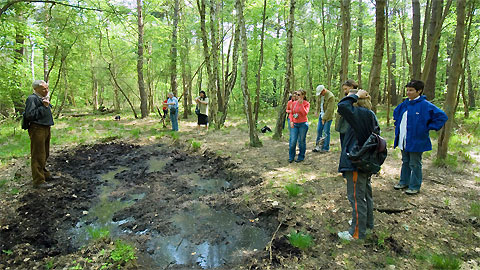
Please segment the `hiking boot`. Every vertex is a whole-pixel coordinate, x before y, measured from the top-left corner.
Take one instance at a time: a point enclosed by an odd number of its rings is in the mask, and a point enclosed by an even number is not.
[[[290,159],[289,158],[288,162],[291,163],[294,161]]]
[[[394,187],[395,190],[399,190],[403,189],[408,188],[408,185],[398,184],[397,183]]]
[[[408,189],[404,192],[408,195],[414,195],[419,193],[419,190]]]
[[[327,153],[330,151],[322,149],[321,148],[320,153],[325,154],[323,153]]]
[[[321,150],[319,146],[317,146],[311,151],[314,152],[320,152]]]
[[[337,234],[339,238],[343,240],[350,241],[355,240],[351,234],[347,231],[342,231],[344,232],[338,232]]]
[[[300,160],[298,159],[294,161],[297,163],[299,163],[304,161],[305,160]]]

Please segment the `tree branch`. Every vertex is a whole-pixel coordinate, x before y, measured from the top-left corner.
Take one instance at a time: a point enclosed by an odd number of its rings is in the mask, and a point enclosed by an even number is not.
[[[13,0],[11,1],[6,3],[0,10],[0,16],[2,16],[4,12],[10,8],[12,6],[17,3],[25,2],[26,3],[48,3],[61,5],[69,7],[76,8],[84,10],[98,11],[101,12],[111,12],[104,10],[95,8],[87,7],[83,7],[79,5],[72,5],[67,3],[54,1],[52,0]]]

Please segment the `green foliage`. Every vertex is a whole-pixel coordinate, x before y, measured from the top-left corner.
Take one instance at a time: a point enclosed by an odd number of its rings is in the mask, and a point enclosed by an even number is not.
[[[47,270],[53,269],[54,263],[54,262],[55,261],[51,260],[47,262],[46,261],[45,268]]]
[[[2,250],[3,253],[8,255],[12,255],[13,253],[13,251],[11,250]]]
[[[191,144],[193,151],[197,151],[199,150],[201,146],[201,142],[200,142],[193,140],[192,139]]]
[[[110,256],[111,259],[120,266],[125,264],[128,262],[136,259],[134,247],[118,239],[115,243],[115,248],[112,252]]]
[[[453,255],[435,254],[433,254],[429,259],[430,264],[433,269],[442,269],[455,270],[460,269],[462,262],[460,259]]]
[[[437,158],[434,161],[434,165],[439,166],[445,166],[449,168],[454,169],[458,167],[458,165],[457,156],[448,154],[445,160]]]
[[[141,130],[138,128],[134,128],[136,129],[132,129],[130,132],[132,136],[136,139],[138,139],[141,133]]]
[[[1,180],[0,181],[0,189],[4,187],[3,186],[9,181],[7,179],[3,179]]]
[[[81,265],[75,261],[73,261],[73,264],[76,264],[68,269],[75,270],[81,270],[83,269]]]
[[[95,240],[98,239],[105,238],[109,237],[110,233],[108,229],[109,228],[95,228],[91,226],[87,226],[87,231],[91,238]]]
[[[285,184],[285,189],[286,189],[289,196],[290,197],[295,197],[302,193],[303,192],[303,188],[299,185],[293,182],[286,185]]]
[[[180,137],[179,133],[174,131],[173,130],[170,134],[170,137],[175,141],[177,141]]]
[[[291,245],[298,248],[302,250],[305,250],[313,246],[314,242],[312,237],[308,234],[303,232],[298,232],[294,230],[292,230],[287,236],[289,241]]]
[[[470,206],[470,214],[474,216],[475,217],[480,218],[480,203],[476,202],[472,202]]]
[[[13,188],[10,190],[10,194],[15,195],[19,193],[19,189],[17,188]]]
[[[377,245],[381,248],[385,248],[385,239],[386,239],[391,236],[390,235],[389,231],[385,230],[383,231],[379,231],[381,232],[377,233],[378,240],[377,238]]]

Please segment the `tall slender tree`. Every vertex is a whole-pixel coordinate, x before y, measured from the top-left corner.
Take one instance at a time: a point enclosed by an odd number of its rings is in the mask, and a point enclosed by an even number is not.
[[[236,11],[238,18],[238,25],[240,32],[240,37],[242,49],[242,57],[241,80],[241,87],[243,95],[244,101],[244,110],[246,115],[247,123],[249,130],[250,146],[256,147],[263,146],[259,139],[253,120],[252,103],[251,105],[250,94],[248,88],[248,45],[246,32],[245,23],[243,12],[243,0],[236,0]]]
[[[258,68],[256,76],[256,96],[254,110],[255,115],[254,120],[255,126],[257,126],[259,110],[260,108],[260,99],[261,77],[261,71],[263,63],[264,53],[264,40],[265,32],[266,10],[266,4],[267,6],[266,0],[264,0],[263,10],[262,21],[261,37],[260,44],[260,52]]]
[[[456,21],[455,38],[453,46],[453,53],[450,66],[450,73],[448,81],[446,99],[444,105],[444,110],[448,117],[448,119],[444,127],[440,132],[440,135],[438,141],[438,145],[437,158],[441,160],[445,160],[448,152],[448,144],[452,133],[455,116],[455,105],[458,85],[460,76],[462,72],[462,63],[464,51],[465,27],[466,0],[457,0],[456,11],[457,19]]]
[[[341,0],[340,7],[341,5],[341,13],[342,31],[343,35],[342,35],[341,58],[340,81],[340,85],[348,79],[349,55],[349,46],[351,30],[351,21],[350,17],[351,9],[351,5],[350,0]],[[339,97],[342,97],[343,95],[342,91],[339,91]]]
[[[375,45],[374,54],[372,60],[372,64],[370,72],[368,87],[372,98],[372,106],[374,111],[376,111],[376,107],[378,103],[378,99],[380,94],[379,88],[382,63],[384,49],[385,29],[385,12],[386,0],[376,0],[376,24]]]
[[[412,53],[412,57],[413,79],[421,79],[421,58],[422,52],[420,44],[420,28],[421,17],[420,0],[412,0],[412,11],[413,17],[412,26],[411,47]],[[378,6],[378,1],[377,4]]]
[[[147,95],[145,89],[143,69],[144,55],[144,40],[143,42],[144,35],[143,12],[142,8],[143,4],[142,0],[137,0],[137,23],[138,27],[137,62],[137,67],[138,85],[140,96],[141,106],[140,104],[141,113],[141,117],[143,118],[148,116]]]
[[[175,96],[178,96],[177,89],[177,34],[178,30],[179,12],[179,0],[174,0],[174,4],[173,23],[172,26],[171,47],[170,54],[170,75],[171,93],[172,91]]]

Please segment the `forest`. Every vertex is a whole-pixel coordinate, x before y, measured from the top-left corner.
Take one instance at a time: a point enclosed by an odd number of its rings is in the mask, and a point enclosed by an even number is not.
[[[0,269],[480,269],[480,111],[478,107],[480,82],[480,1],[474,0],[179,0],[0,0],[0,55],[3,60],[0,73]],[[338,171],[341,146],[339,134],[333,128],[329,153],[313,153],[322,99],[315,92],[320,84],[335,95],[335,105],[345,96],[342,87],[349,78],[367,91],[388,147],[388,156],[380,172],[372,176],[375,228],[365,239],[350,242],[337,238],[337,232],[347,228],[352,210],[346,196],[347,182]],[[395,132],[393,110],[407,98],[406,85],[411,79],[425,81],[424,97],[447,114],[448,119],[441,130],[429,132],[434,150],[423,153],[423,185],[421,193],[411,197],[393,189],[401,173],[402,151],[394,147]],[[56,177],[47,193],[32,187],[30,134],[20,127],[34,80],[47,81],[53,121],[47,166]],[[309,105],[306,162],[288,164],[289,130],[285,124],[287,104],[292,92],[305,89]],[[203,90],[208,98],[209,129],[197,128],[196,99]],[[178,98],[178,132],[172,131],[173,123],[161,110],[169,92]]]

